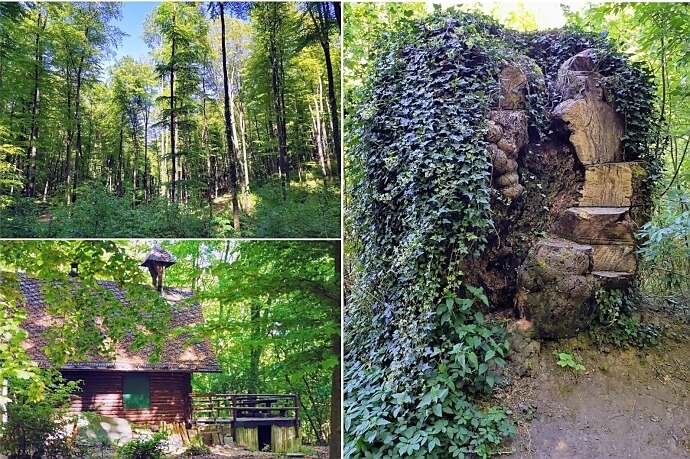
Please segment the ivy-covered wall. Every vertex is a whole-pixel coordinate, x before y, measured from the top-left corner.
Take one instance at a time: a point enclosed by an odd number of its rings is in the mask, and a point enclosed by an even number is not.
[[[355,273],[345,317],[345,457],[461,457],[473,453],[485,458],[515,432],[506,410],[489,402],[509,349],[503,329],[487,318],[497,315],[519,317],[531,303],[518,299],[534,293],[520,276],[539,242],[554,236],[565,212],[579,203],[588,172],[571,141],[571,123],[555,116],[557,106],[573,96],[563,92],[561,65],[584,50],[594,50],[591,71],[598,73],[603,103],[612,108],[626,131],[620,140],[620,162],[642,162],[647,173],[638,190],[643,214],[660,167],[654,151],[655,119],[652,82],[643,67],[630,61],[605,39],[573,30],[526,34],[506,30],[485,15],[436,13],[376,45],[379,52],[366,99],[349,124],[350,230],[357,255]]]

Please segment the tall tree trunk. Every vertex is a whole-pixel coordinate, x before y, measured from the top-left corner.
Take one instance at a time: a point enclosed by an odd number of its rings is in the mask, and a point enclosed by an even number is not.
[[[124,160],[124,130],[121,125],[119,135],[119,143],[117,164],[116,181],[116,186],[118,198],[124,196],[123,181],[123,176],[122,176]]]
[[[71,202],[74,202],[76,198],[76,189],[78,185],[80,162],[82,158],[82,130],[81,107],[81,100],[82,77],[84,62],[84,56],[82,55],[77,71],[77,80],[75,100],[76,137],[75,163],[74,168],[74,180],[71,198],[70,196]],[[87,27],[84,32],[88,40],[89,28]]]
[[[138,166],[140,145],[139,144],[138,119],[138,109],[133,108],[130,115],[130,119],[132,127],[133,157],[132,182],[132,200],[134,204],[136,201],[136,193],[138,186]]]
[[[331,178],[333,175],[333,171],[331,161],[330,147],[328,142],[328,138],[325,118],[325,114],[321,119],[321,123],[320,128],[322,133],[321,138],[323,143],[324,155],[324,159],[326,164],[326,168]],[[325,112],[323,102],[323,87],[322,82],[320,77],[319,80],[319,99],[320,111],[323,115]],[[339,176],[339,173],[335,174]],[[336,151],[336,155],[338,154]]]
[[[329,29],[330,23],[328,7],[328,3],[324,2],[314,2],[313,4],[318,10],[318,18],[311,7],[309,13],[315,26],[319,32],[319,40],[323,50],[326,64],[328,87],[328,100],[330,111],[334,145],[337,167],[337,175],[340,176],[341,160],[341,143],[338,114],[335,92],[335,86],[332,61],[330,53],[330,48]],[[340,11],[339,6],[334,5],[338,25],[340,28]]]
[[[37,20],[37,24],[38,28],[36,33],[34,55],[34,84],[30,134],[27,152],[29,162],[27,170],[27,182],[26,195],[30,197],[35,197],[36,189],[36,173],[37,167],[36,163],[37,157],[37,145],[39,128],[38,123],[38,116],[40,108],[40,85],[39,81],[43,58],[43,54],[40,41],[41,33],[45,31],[47,20],[47,16],[43,17],[41,7],[37,6],[38,13]],[[44,22],[41,24],[42,17]]]
[[[319,114],[319,107],[317,101],[317,97],[315,94],[314,99],[315,105],[313,110],[311,106],[309,106],[312,117],[312,135],[317,152],[323,176],[324,184],[325,184],[328,177],[327,173],[321,136],[321,122]]]
[[[174,88],[174,64],[176,45],[175,35],[173,33],[171,43],[170,77],[170,133],[171,155],[171,165],[172,167],[170,185],[170,198],[172,202],[176,202],[176,190],[177,170],[175,144],[176,137],[175,126]],[[173,27],[175,27],[175,14],[172,18]]]
[[[250,345],[250,362],[248,374],[248,393],[258,393],[259,367],[262,350],[261,346],[254,344]],[[262,337],[260,322],[261,314],[261,303],[256,299],[251,302],[250,311],[250,316],[251,336],[252,340],[260,340]]]
[[[271,28],[272,29],[269,33],[269,46],[268,53],[271,69],[274,116],[275,116],[279,155],[278,162],[283,199],[287,199],[287,188],[289,184],[289,165],[287,159],[287,145],[284,118],[284,102],[281,73],[281,58],[278,53],[277,32],[280,26],[280,21],[277,3],[273,3],[269,5],[273,12]]]
[[[66,152],[64,174],[65,186],[66,184],[65,194],[66,204],[71,205],[71,183],[72,161],[72,143],[74,134],[72,124],[72,111],[71,86],[71,75],[68,67],[66,80],[67,86],[67,122],[68,126],[67,130],[66,147]]]
[[[342,351],[340,334],[334,333],[331,337],[332,352],[337,358],[338,363],[333,369],[332,377],[331,398],[330,424],[331,430],[329,445],[329,459],[341,459],[342,416],[341,391],[342,387],[341,372]],[[335,265],[336,281],[339,286],[338,291],[342,291],[341,279],[342,275],[342,249],[340,241],[333,241],[333,248]],[[339,324],[341,319],[341,302],[339,298],[333,311],[333,317]]]
[[[211,152],[209,146],[209,137],[208,120],[206,108],[206,95],[205,78],[202,77],[202,133],[201,138],[203,147],[205,152],[206,164],[207,188],[207,195],[209,202],[214,198],[217,198],[217,184],[215,181],[215,177],[213,173],[213,162]]]
[[[149,188],[149,183],[148,156],[148,129],[149,109],[148,105],[145,105],[144,110],[144,175],[143,179],[144,197],[144,202],[149,202],[149,198],[151,194],[151,190]]]
[[[242,149],[242,156],[243,160],[242,162],[245,186],[243,192],[245,210],[248,209],[250,204],[249,199],[250,180],[249,175],[249,163],[247,155],[247,143],[245,119],[243,107],[240,105],[238,108]]]
[[[247,205],[247,192],[249,180],[244,160],[246,157],[246,149],[243,143],[242,148],[240,150],[240,141],[238,136],[236,118],[236,108],[233,90],[229,90],[229,94],[230,98],[229,102],[230,110],[230,114],[232,121],[232,137],[235,154],[235,164],[242,167],[243,173],[240,180],[238,171],[239,167],[236,167],[236,174],[238,177],[238,183],[244,202],[245,210]],[[233,69],[230,79],[230,81],[235,81],[236,77],[235,69]]]
[[[224,12],[224,3],[220,2],[221,35],[222,47],[222,56],[224,96],[225,131],[228,150],[229,170],[229,184],[232,202],[233,222],[234,230],[239,234],[240,228],[238,195],[237,164],[235,150],[232,140],[233,122],[230,110],[230,103],[229,86],[227,66],[226,39],[226,34]]]

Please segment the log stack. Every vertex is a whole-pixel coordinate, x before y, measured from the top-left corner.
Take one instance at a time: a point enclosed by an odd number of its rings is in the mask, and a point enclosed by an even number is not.
[[[636,248],[634,234],[637,224],[631,216],[631,209],[635,206],[645,171],[638,162],[625,162],[620,140],[624,132],[624,122],[610,102],[601,75],[595,71],[596,50],[586,50],[566,61],[560,69],[557,84],[563,100],[553,111],[554,117],[562,120],[570,133],[570,140],[579,161],[584,168],[584,181],[577,204],[562,211],[548,237],[538,242],[520,269],[518,285],[520,293],[515,300],[520,312],[533,321],[537,330],[543,337],[558,338],[573,336],[591,322],[596,311],[594,293],[601,287],[608,289],[626,287],[634,277],[637,267]],[[572,264],[562,258],[580,258],[586,252],[590,258],[589,266],[576,272],[565,268]],[[578,295],[570,298],[563,304],[554,304],[554,298],[563,298],[573,291],[573,276],[578,276]],[[582,282],[587,284],[588,295],[582,295]],[[545,248],[558,248],[558,257],[552,256],[554,252]]]
[[[527,116],[524,108],[528,82],[525,72],[516,64],[503,67],[500,77],[500,95],[496,109],[491,111],[488,126],[487,141],[489,142],[488,149],[492,161],[494,186],[498,188],[503,196],[514,199],[524,191],[524,187],[519,182],[517,157],[520,151],[528,142],[528,129]]]

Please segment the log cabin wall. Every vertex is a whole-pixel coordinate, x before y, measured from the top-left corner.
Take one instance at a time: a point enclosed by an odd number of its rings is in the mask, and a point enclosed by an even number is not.
[[[146,409],[125,409],[123,397],[123,380],[124,376],[135,372],[111,371],[79,370],[62,371],[63,376],[69,380],[81,380],[81,391],[76,393],[79,398],[73,401],[70,408],[70,412],[75,413],[86,411],[94,411],[104,416],[124,418],[131,422],[136,423],[181,422],[191,419],[189,394],[191,390],[191,374],[179,372],[136,372],[136,374],[145,374],[149,376],[150,398],[150,407]]]

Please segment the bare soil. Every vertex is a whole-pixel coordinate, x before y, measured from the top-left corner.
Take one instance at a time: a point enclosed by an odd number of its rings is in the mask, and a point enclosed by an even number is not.
[[[508,386],[498,393],[498,398],[511,407],[518,418],[518,437],[513,443],[514,453],[506,456],[517,458],[690,458],[690,308],[662,301],[655,309],[644,311],[648,321],[665,323],[669,326],[658,346],[641,349],[630,348],[620,349],[596,348],[586,335],[559,343],[543,343],[538,367],[536,376],[510,380]],[[554,348],[581,355],[586,370],[577,373],[557,366]]]

